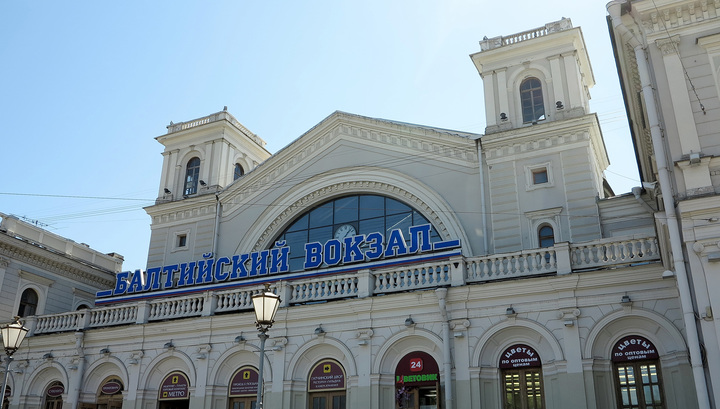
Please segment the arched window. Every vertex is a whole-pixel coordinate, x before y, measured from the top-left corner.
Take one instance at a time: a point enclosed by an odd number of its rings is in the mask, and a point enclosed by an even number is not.
[[[17,315],[21,317],[31,316],[36,314],[39,298],[37,292],[34,290],[29,288],[24,290],[21,296],[20,302]]]
[[[234,171],[234,179],[232,180],[236,180],[239,178],[244,175],[244,171],[243,167],[239,164],[235,164]]]
[[[103,381],[97,393],[96,398],[97,408],[108,409],[119,409],[122,407],[123,399],[122,390],[123,392],[123,384],[121,380],[115,376],[111,376]]]
[[[665,408],[659,357],[656,347],[650,340],[638,335],[631,335],[620,339],[613,348],[612,355],[615,378],[615,386],[618,408],[623,409],[661,409]]]
[[[243,366],[234,373],[230,381],[228,400],[229,398],[229,409],[255,409],[259,376],[257,369],[250,366]]]
[[[539,247],[553,247],[555,243],[554,232],[553,228],[548,225],[542,225],[538,231],[538,239]]]
[[[409,227],[420,225],[429,224],[428,220],[416,210],[397,200],[387,197],[376,195],[354,195],[337,198],[321,204],[296,218],[273,242],[285,241],[290,248],[289,262],[291,271],[299,271],[303,269],[303,263],[305,259],[305,244],[312,242],[325,242],[333,238],[341,240],[346,237],[377,232],[386,234],[395,229],[401,229],[406,240],[410,241]],[[430,241],[435,242],[441,239],[434,226],[431,231]]]
[[[194,157],[188,162],[186,170],[185,182],[184,193],[186,195],[191,195],[197,193],[197,187],[199,178],[200,162],[200,158]]]
[[[346,409],[346,380],[345,371],[342,365],[331,359],[326,359],[317,363],[313,368],[309,376],[308,383],[309,408],[316,409]]]
[[[503,408],[512,409],[544,409],[544,393],[541,360],[534,348],[523,344],[516,344],[506,349],[501,356],[500,364],[503,393]]]
[[[525,123],[533,123],[545,119],[544,100],[543,102],[542,86],[541,81],[533,76],[522,81],[520,88],[521,105],[522,109],[523,121]]]
[[[64,385],[60,381],[55,381],[48,386],[45,393],[45,403],[43,407],[45,409],[61,409],[63,405],[62,395],[65,393]]]

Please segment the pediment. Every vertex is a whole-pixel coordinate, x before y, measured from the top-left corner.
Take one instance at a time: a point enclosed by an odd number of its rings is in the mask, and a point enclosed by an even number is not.
[[[426,162],[444,162],[453,166],[477,166],[476,134],[462,132],[367,117],[336,111],[247,174],[225,189],[223,201],[229,204],[240,204],[253,196],[267,191],[270,186],[296,184],[318,172],[348,166],[374,166],[397,168],[401,163]]]

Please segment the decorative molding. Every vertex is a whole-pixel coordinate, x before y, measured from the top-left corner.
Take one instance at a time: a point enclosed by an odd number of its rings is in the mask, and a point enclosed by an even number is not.
[[[676,35],[669,38],[665,38],[659,39],[655,41],[656,46],[658,47],[664,56],[673,55],[677,55],[679,59],[678,50],[680,39],[679,35]]]
[[[66,260],[62,261],[57,261],[0,241],[0,253],[8,258],[20,261],[34,266],[39,269],[47,271],[69,279],[80,281],[86,284],[106,288],[114,287],[115,279],[104,279],[96,275],[82,269],[67,264],[67,258],[62,255],[56,255]]]

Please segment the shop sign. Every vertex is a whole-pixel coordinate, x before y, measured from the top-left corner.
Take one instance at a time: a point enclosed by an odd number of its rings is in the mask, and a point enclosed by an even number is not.
[[[231,379],[229,396],[232,397],[252,395],[256,395],[258,388],[258,373],[256,369],[251,367],[243,367],[237,371]]]
[[[47,396],[52,397],[56,397],[60,396],[65,392],[64,387],[62,384],[56,384],[47,389]]]
[[[290,248],[285,241],[278,241],[273,248],[229,257],[215,258],[212,253],[203,254],[202,260],[151,268],[146,271],[127,271],[116,274],[116,283],[114,289],[100,291],[96,293],[98,299],[156,292],[175,289],[179,292],[186,291],[192,287],[212,285],[290,273],[289,260]],[[314,242],[305,244],[304,270],[327,269],[344,265],[375,262],[396,258],[401,259],[409,256],[455,249],[461,247],[458,239],[432,243],[430,238],[432,228],[431,223],[409,227],[410,240],[408,245],[401,229],[391,230],[387,235],[377,232],[352,236],[341,239],[331,239],[324,243]],[[103,304],[107,300],[98,300],[95,304]]]
[[[612,355],[611,360],[614,362],[625,362],[635,360],[659,359],[659,355],[653,343],[645,338],[640,336],[628,336],[619,340],[612,349]]]
[[[401,359],[396,368],[395,374],[396,380],[396,384],[402,384],[406,386],[434,386],[439,380],[439,368],[436,361],[427,353],[418,351],[408,354]]]
[[[345,376],[344,369],[337,362],[330,360],[325,360],[316,365],[311,372],[309,381],[308,392],[345,389]]]
[[[4,393],[4,397],[7,398],[9,398],[11,395],[11,388],[8,384],[8,386],[6,386]]]
[[[516,344],[506,349],[501,356],[499,368],[504,369],[511,369],[533,367],[541,367],[541,362],[538,354],[532,347],[522,344]]]
[[[121,391],[122,389],[122,385],[116,381],[110,381],[101,386],[101,393],[107,395],[112,395],[117,393]]]
[[[174,400],[189,399],[189,382],[186,376],[179,372],[174,372],[165,377],[161,386],[159,400]]]

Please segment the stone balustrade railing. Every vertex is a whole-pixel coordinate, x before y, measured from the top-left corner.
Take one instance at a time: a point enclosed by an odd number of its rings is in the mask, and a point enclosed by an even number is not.
[[[542,37],[552,33],[567,30],[573,27],[571,20],[567,18],[561,19],[561,20],[549,23],[542,27],[537,28],[505,36],[501,36],[490,38],[487,37],[480,41],[481,51],[484,51],[518,43],[536,38]]]
[[[314,302],[321,302],[347,298],[363,298],[375,295],[509,279],[556,274],[561,275],[576,272],[658,261],[660,257],[659,246],[654,236],[631,236],[622,238],[612,238],[577,244],[559,243],[552,247],[518,252],[468,258],[462,256],[410,266],[404,266],[375,270],[363,270],[359,272],[306,278],[290,281],[278,281],[270,289],[281,296],[283,307]],[[220,291],[208,291],[202,294],[109,306],[58,314],[28,317],[26,323],[31,335],[131,324],[142,324],[155,321],[198,316],[208,316],[220,313],[252,310],[252,295],[262,290],[260,285],[255,285]]]

